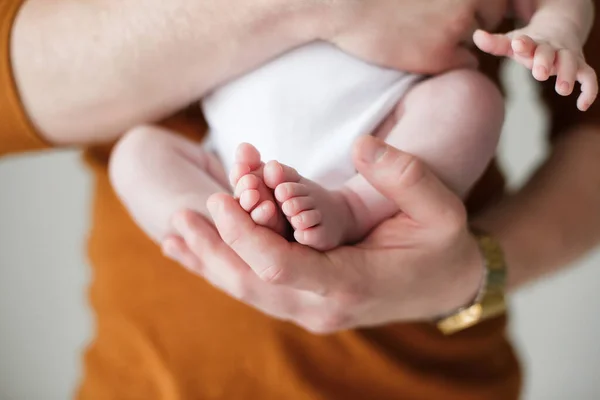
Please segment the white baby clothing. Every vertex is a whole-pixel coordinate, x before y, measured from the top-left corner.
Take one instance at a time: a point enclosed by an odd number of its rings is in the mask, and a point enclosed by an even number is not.
[[[210,128],[209,143],[229,171],[234,162],[235,150],[240,143],[246,142],[255,146],[261,153],[263,161],[276,160],[297,169],[305,177],[313,180],[330,189],[336,189],[356,173],[351,158],[352,145],[359,136],[371,134],[388,115],[410,87],[420,79],[418,75],[382,68],[365,62],[346,54],[334,46],[324,42],[316,42],[296,49],[218,88],[203,100],[202,106]]]

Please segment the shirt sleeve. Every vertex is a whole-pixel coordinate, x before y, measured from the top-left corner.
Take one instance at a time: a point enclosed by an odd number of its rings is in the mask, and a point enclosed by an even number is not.
[[[558,95],[555,91],[555,80],[552,79],[542,85],[542,91],[543,97],[549,109],[549,113],[551,132],[553,138],[566,133],[570,130],[578,126],[589,125],[594,125],[600,127],[600,99],[596,101],[588,111],[584,112],[579,111],[576,106],[576,100],[580,93],[578,85],[576,85],[574,92],[571,96],[565,97]],[[600,18],[597,18],[584,50],[587,62],[599,75],[600,73]],[[600,0],[594,0],[595,9],[600,12]]]
[[[0,0],[0,156],[8,154],[38,150],[48,147],[36,132],[36,130],[27,115],[21,102],[14,79],[10,57],[10,47],[12,27],[16,16],[24,0]]]

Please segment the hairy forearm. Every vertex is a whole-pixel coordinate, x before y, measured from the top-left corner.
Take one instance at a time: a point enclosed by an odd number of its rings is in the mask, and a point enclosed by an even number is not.
[[[12,39],[12,61],[17,84],[28,114],[46,140],[54,144],[73,145],[114,140],[125,130],[138,123],[158,120],[196,100],[216,85],[263,62],[293,47],[313,39],[308,14],[314,13],[315,1],[258,0],[254,1],[234,0],[124,0],[27,0],[24,4],[14,25]]]
[[[473,224],[494,234],[503,245],[509,268],[509,288],[513,290],[536,279],[565,267],[600,244],[600,145],[600,127],[578,129],[566,135],[554,147],[553,153],[547,162],[523,189],[477,217]]]

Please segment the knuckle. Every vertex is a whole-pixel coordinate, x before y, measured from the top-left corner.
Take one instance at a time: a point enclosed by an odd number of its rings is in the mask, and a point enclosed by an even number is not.
[[[280,285],[284,284],[289,281],[289,274],[285,272],[288,271],[278,264],[273,264],[261,270],[258,274],[259,278],[264,282],[269,284]]]
[[[223,240],[227,245],[233,249],[237,248],[242,238],[242,233],[237,230],[228,230],[227,235],[223,235]]]
[[[424,164],[416,157],[407,153],[405,156],[400,158],[398,162],[400,163],[399,168],[399,185],[404,189],[409,189],[414,186],[420,183],[425,177],[427,173],[427,170]]]
[[[205,238],[196,231],[195,230],[191,230],[185,235],[185,240],[187,244],[190,249],[202,249],[206,247]]]
[[[461,202],[457,200],[455,204],[448,204],[448,207],[446,208],[441,216],[442,224],[445,228],[444,229],[445,234],[452,236],[456,235],[462,232],[465,228],[467,226],[468,218],[467,212],[465,207]]]

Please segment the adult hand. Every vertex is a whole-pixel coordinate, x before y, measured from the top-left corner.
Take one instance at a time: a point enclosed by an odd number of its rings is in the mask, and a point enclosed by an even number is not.
[[[165,242],[164,252],[229,294],[274,317],[291,321],[313,332],[326,333],[346,329],[399,322],[430,319],[468,303],[475,295],[482,279],[482,261],[475,241],[467,227],[465,210],[460,199],[449,190],[417,159],[392,148],[375,138],[365,137],[356,144],[355,162],[358,169],[377,189],[394,201],[403,212],[380,225],[362,242],[354,246],[347,246],[323,253],[287,240],[268,229],[255,224],[232,197],[222,194],[213,196],[208,205],[216,225],[216,230],[200,216],[187,211],[176,216],[173,223],[181,237],[173,237]]]
[[[331,2],[333,8],[331,30],[325,38],[338,46],[345,51],[367,61],[388,67],[418,73],[429,74],[438,73],[451,68],[475,66],[477,62],[475,57],[468,47],[472,44],[472,35],[477,27],[486,26],[491,29],[499,22],[506,10],[506,0],[427,0],[361,0],[359,1],[337,1]]]

